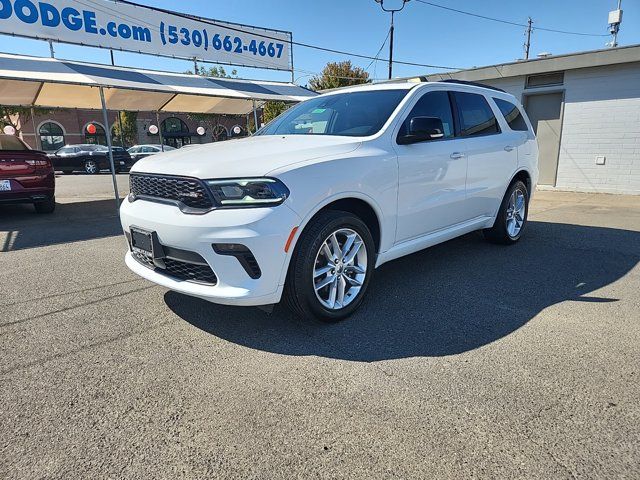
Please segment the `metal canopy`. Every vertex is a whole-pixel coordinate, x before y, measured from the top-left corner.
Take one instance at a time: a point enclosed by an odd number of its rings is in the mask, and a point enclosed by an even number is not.
[[[289,102],[298,102],[317,95],[313,92],[292,83],[215,78],[101,65],[50,58],[33,57],[0,53],[0,104],[58,108],[102,109],[99,87],[103,87],[106,102],[111,110],[230,114],[247,115],[253,110],[254,101],[261,103],[269,100]]]
[[[102,109],[104,124],[108,124],[107,109],[131,111],[155,111],[158,119],[157,112],[230,114],[245,115],[253,111],[257,126],[256,104],[268,101],[298,102],[314,96],[314,92],[291,83],[215,78],[102,65],[46,58],[0,53],[0,105],[59,108]],[[106,129],[106,134],[116,207],[120,204],[112,150],[110,129]]]

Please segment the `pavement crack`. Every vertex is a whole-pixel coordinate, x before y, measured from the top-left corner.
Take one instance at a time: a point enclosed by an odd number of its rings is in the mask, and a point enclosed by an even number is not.
[[[76,290],[69,291],[52,294],[39,297],[31,298],[28,300],[24,300],[8,303],[0,303],[0,307],[19,305],[20,304],[32,303],[35,301],[45,300],[51,298],[59,297],[79,293],[88,292],[94,290],[103,289],[115,286],[127,284],[141,281],[145,280],[142,278],[138,278],[129,280],[91,287],[84,288]]]
[[[119,293],[98,299],[67,307],[47,312],[30,317],[2,324],[0,327],[7,327],[37,319],[79,308],[86,306],[92,305],[106,301],[116,297],[122,296],[158,287],[157,284],[127,291],[123,293]]]

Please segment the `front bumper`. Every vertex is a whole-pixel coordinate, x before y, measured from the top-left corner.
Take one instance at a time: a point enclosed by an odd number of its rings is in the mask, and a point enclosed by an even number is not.
[[[286,272],[287,253],[283,250],[292,228],[300,224],[300,218],[285,204],[270,208],[219,209],[200,215],[182,213],[176,206],[139,199],[132,202],[128,198],[121,204],[120,217],[125,233],[130,234],[131,227],[156,232],[158,240],[163,246],[196,253],[204,259],[218,278],[216,285],[206,285],[186,280],[181,280],[165,274],[162,270],[150,268],[137,261],[129,250],[124,261],[131,270],[142,277],[172,290],[220,304],[233,305],[265,305],[279,302]],[[251,251],[260,268],[261,274],[259,278],[252,278],[237,257],[215,253],[212,244],[242,244]]]

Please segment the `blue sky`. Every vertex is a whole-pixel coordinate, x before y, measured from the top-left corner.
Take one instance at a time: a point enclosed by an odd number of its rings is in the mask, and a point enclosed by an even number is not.
[[[387,33],[390,19],[373,0],[325,0],[321,1],[261,0],[183,0],[179,2],[164,0],[137,0],[142,3],[223,20],[292,31],[294,40],[369,55],[377,53]],[[438,9],[412,0],[396,17],[394,59],[464,68],[512,61],[523,56],[524,28],[501,24]],[[607,13],[616,8],[616,0],[477,0],[432,0],[450,7],[522,23],[531,15],[535,26],[565,30],[607,34]],[[603,48],[609,37],[586,37],[533,31],[531,57],[542,51],[557,54]],[[328,61],[344,60],[348,57],[295,46],[294,57],[297,83],[305,84],[309,77],[306,72],[319,72]],[[116,52],[117,64],[172,71],[183,71],[194,66],[189,62]],[[640,44],[640,2],[636,0],[623,0],[624,17],[619,37],[619,45]],[[56,57],[109,63],[109,51],[56,44]],[[2,51],[44,56],[49,54],[48,45],[44,42],[2,36]],[[291,74],[237,67],[239,77],[289,81]],[[428,68],[395,65],[394,76],[418,75],[434,71]],[[373,78],[386,78],[387,68],[383,61],[370,65],[369,72]],[[361,59],[351,59],[357,66],[367,67],[371,61]],[[384,0],[387,6],[399,5],[400,0]],[[386,45],[381,55],[385,59],[389,50]]]

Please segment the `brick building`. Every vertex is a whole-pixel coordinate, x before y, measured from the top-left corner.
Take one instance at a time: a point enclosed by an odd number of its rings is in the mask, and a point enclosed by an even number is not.
[[[21,122],[20,132],[23,140],[33,148],[52,151],[66,144],[95,143],[106,145],[106,140],[101,110],[57,109],[45,114],[36,114],[35,118]],[[201,121],[184,114],[174,114],[160,113],[160,121],[164,143],[176,147],[193,143],[199,144],[225,140],[232,137],[247,135],[247,116],[227,115],[212,115]],[[149,134],[149,126],[157,124],[156,114],[152,112],[139,112],[137,116],[137,144],[160,144],[159,134]],[[109,111],[108,116],[111,129],[117,121],[117,112]],[[204,135],[199,135],[197,130],[201,125],[205,130]],[[120,146],[120,139],[114,136],[113,143]],[[90,133],[93,129],[86,129],[91,124],[95,126],[95,133]]]

